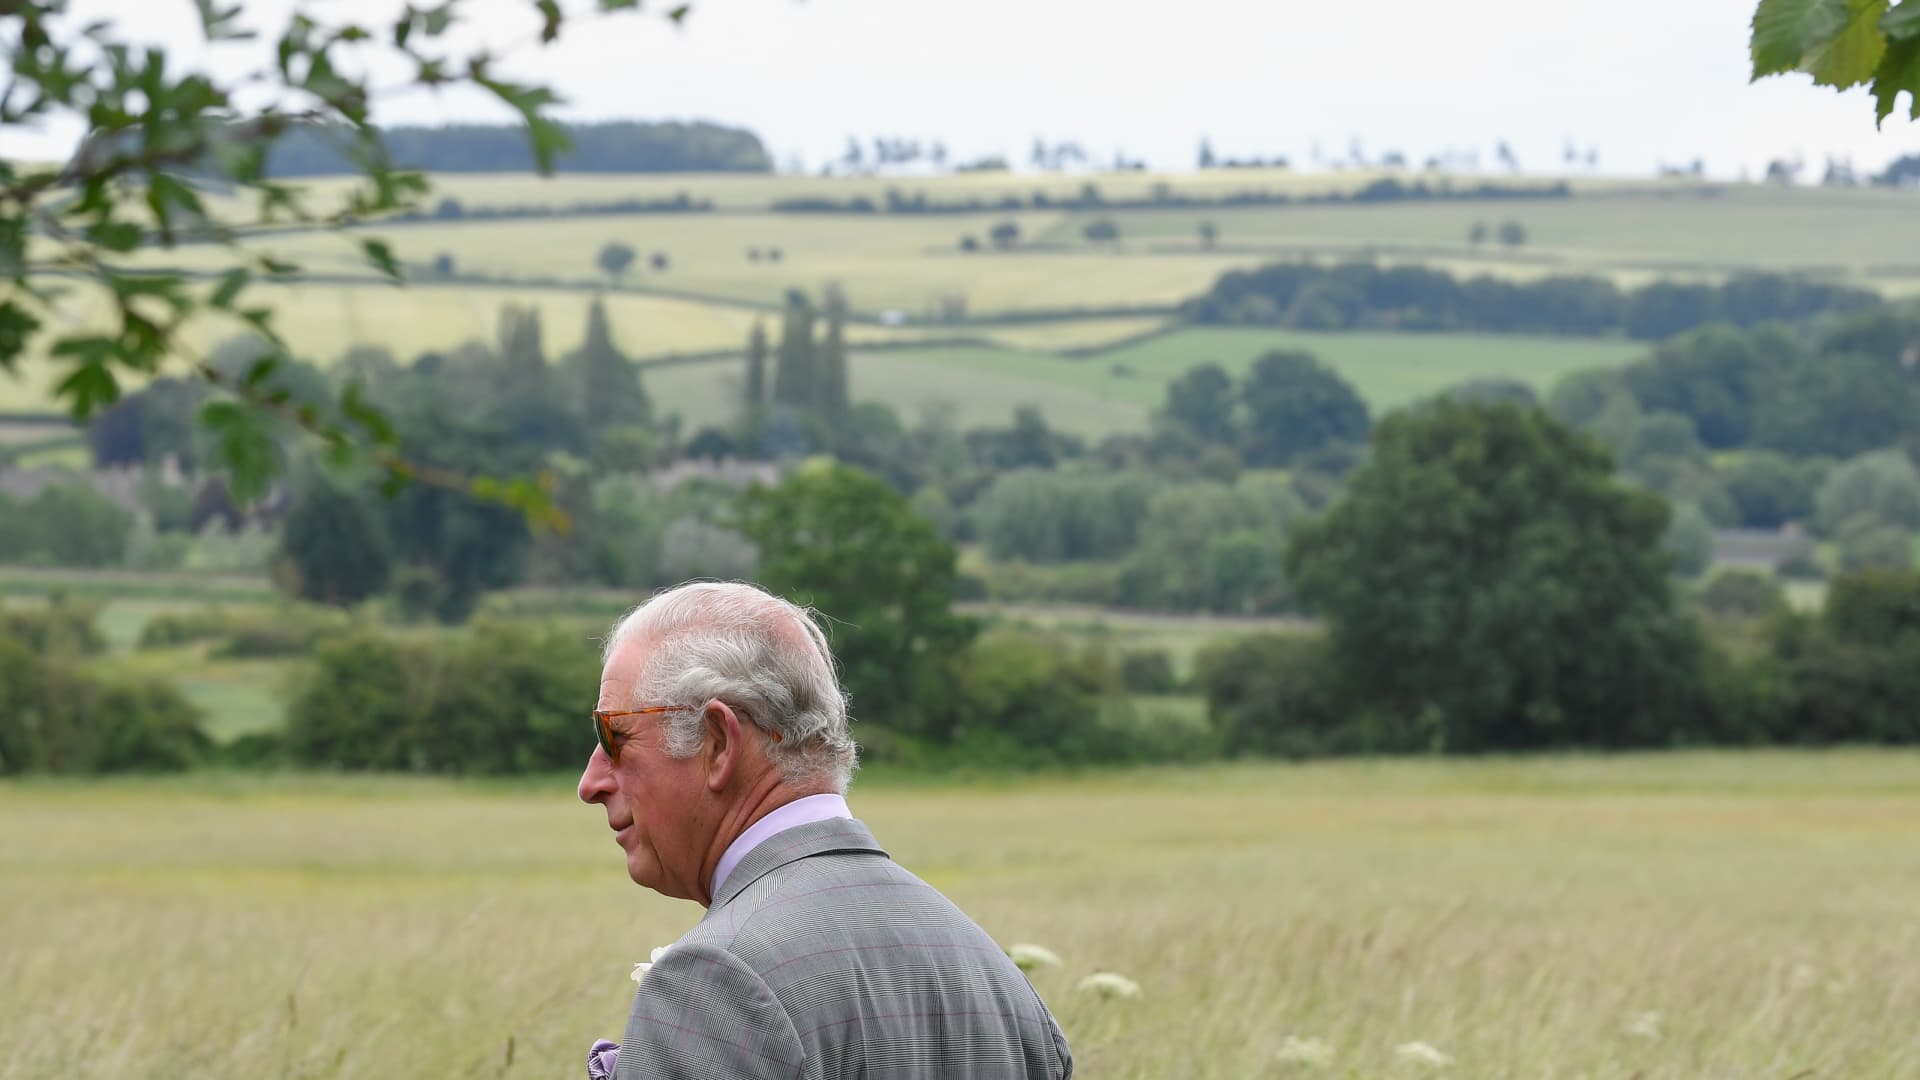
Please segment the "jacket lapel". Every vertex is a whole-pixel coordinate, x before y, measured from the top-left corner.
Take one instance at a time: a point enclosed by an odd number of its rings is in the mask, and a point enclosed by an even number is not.
[[[749,886],[772,871],[795,861],[817,855],[840,853],[870,853],[885,856],[867,827],[857,819],[836,818],[801,825],[775,834],[751,850],[732,870],[720,886],[709,907],[709,915],[721,908]]]

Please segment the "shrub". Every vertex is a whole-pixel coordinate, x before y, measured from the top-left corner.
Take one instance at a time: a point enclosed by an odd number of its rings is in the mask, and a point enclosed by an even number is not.
[[[1790,521],[1804,518],[1812,514],[1816,479],[1811,470],[1789,458],[1771,451],[1754,451],[1723,468],[1722,475],[1728,493],[1737,507],[1741,522],[1749,527],[1776,528]]]
[[[0,636],[12,637],[35,655],[95,655],[105,651],[106,641],[97,626],[98,604],[77,601],[56,593],[44,607],[0,610]]]
[[[1839,528],[1836,538],[1840,570],[1847,572],[1875,569],[1904,569],[1912,566],[1914,561],[1914,535],[1903,527],[1883,521],[1871,514],[1863,514],[1850,519]]]
[[[64,566],[111,566],[121,563],[134,527],[134,516],[117,503],[80,482],[49,484],[30,499],[18,503],[0,494],[0,560]]]
[[[1775,568],[1779,576],[1792,580],[1821,580],[1826,577],[1826,567],[1820,566],[1820,555],[1814,551],[1812,544],[1804,544],[1798,547]]]
[[[1175,674],[1171,654],[1164,649],[1129,650],[1120,657],[1120,676],[1122,684],[1129,692],[1140,694],[1164,694],[1178,689],[1178,681]]]
[[[1128,751],[1107,736],[1102,724],[1103,701],[1118,694],[1118,678],[1100,650],[1076,650],[1060,637],[1029,630],[1001,627],[983,633],[960,659],[960,691],[953,739],[959,756],[980,765],[1003,765],[1124,760]]]
[[[1884,523],[1910,529],[1920,528],[1920,475],[1903,452],[1883,451],[1853,458],[1833,470],[1819,488],[1815,501],[1817,522],[1828,534],[1836,534],[1849,522],[1864,515],[1872,515]]]
[[[1224,750],[1231,754],[1275,754],[1296,758],[1328,753],[1411,748],[1371,736],[1349,719],[1349,711],[1336,685],[1336,677],[1326,639],[1320,634],[1264,633],[1208,647],[1197,659],[1195,681],[1205,694],[1208,715],[1220,733]]]
[[[345,617],[303,608],[282,608],[259,615],[232,621],[227,630],[224,641],[211,652],[215,658],[252,659],[297,656],[310,652],[321,638],[342,632],[349,623]]]
[[[1835,579],[1822,615],[1784,620],[1779,627],[1772,657],[1787,684],[1776,732],[1777,740],[1816,744],[1839,742],[1909,743],[1920,741],[1920,714],[1912,706],[1920,697],[1920,572],[1905,569],[1844,575]]]
[[[1104,750],[1102,760],[1139,764],[1158,764],[1199,761],[1217,758],[1221,751],[1220,739],[1202,700],[1174,697],[1109,697],[1103,701],[1098,726]]]
[[[320,644],[313,665],[296,688],[287,713],[286,742],[289,755],[298,763],[342,768],[399,770],[413,765],[412,752],[417,718],[427,715],[439,673],[429,647],[404,646],[383,634],[364,632]]]
[[[1687,577],[1695,577],[1706,571],[1712,562],[1714,540],[1712,526],[1700,509],[1690,503],[1681,503],[1674,506],[1670,521],[1662,542],[1664,548],[1672,555],[1674,572]]]
[[[1749,620],[1775,617],[1786,612],[1787,606],[1784,591],[1772,576],[1762,572],[1737,569],[1723,569],[1713,574],[1699,595],[1697,602],[1702,611],[1716,618]]]
[[[77,774],[181,770],[205,758],[211,744],[200,730],[200,713],[170,682],[124,678],[102,679],[76,669],[68,656],[37,654],[23,638],[0,632],[0,775],[39,771]]]
[[[288,755],[298,763],[356,769],[403,770],[468,774],[503,774],[550,770],[577,764],[590,747],[581,703],[599,681],[598,657],[576,636],[559,630],[480,622],[465,633],[428,643],[409,644],[366,630],[320,643],[314,666],[297,689],[289,709],[286,742]]]
[[[136,647],[140,649],[152,649],[165,648],[224,637],[232,629],[232,617],[225,610],[216,607],[161,614],[150,619],[143,628]]]

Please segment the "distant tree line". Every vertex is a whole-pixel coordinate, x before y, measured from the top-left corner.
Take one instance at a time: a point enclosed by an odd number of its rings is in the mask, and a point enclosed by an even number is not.
[[[714,211],[712,200],[694,198],[682,191],[669,198],[647,200],[632,198],[602,202],[585,202],[562,205],[526,204],[499,206],[470,206],[451,195],[440,199],[432,210],[408,212],[380,219],[382,225],[393,223],[403,224],[532,219],[639,214],[703,213]]]
[[[1781,572],[1814,577],[1823,573],[1813,557],[1812,537],[1830,541],[1840,570],[1912,565],[1920,510],[1920,311],[1892,306],[1817,321],[1806,328],[1772,324],[1745,330],[1723,325],[1704,327],[1671,339],[1625,368],[1575,373],[1560,380],[1545,404],[1553,416],[1597,439],[1611,450],[1623,476],[1674,501],[1677,524],[1694,518],[1696,534],[1712,526],[1774,530],[1791,527],[1809,538]]]
[[[1882,172],[1874,177],[1874,184],[1896,187],[1913,187],[1920,186],[1920,153],[1901,156],[1891,162]]]
[[[993,199],[978,198],[935,200],[922,190],[910,193],[891,187],[879,201],[864,195],[838,199],[822,195],[775,200],[769,209],[778,213],[901,214],[963,214],[1030,209],[1140,209],[1309,205],[1457,199],[1546,199],[1571,197],[1571,188],[1564,182],[1537,184],[1483,182],[1468,186],[1444,180],[1431,184],[1424,180],[1409,182],[1387,176],[1349,192],[1337,191],[1299,195],[1253,189],[1211,197],[1182,194],[1165,182],[1155,184],[1146,195],[1131,198],[1106,196],[1095,183],[1087,182],[1076,195],[1060,198],[1039,190],[1024,199],[1013,193]]]
[[[1326,631],[1256,635],[1210,648],[1199,660],[1196,678],[1228,752],[1308,756],[1333,753],[1466,753],[1704,745],[1915,744],[1920,737],[1920,580],[1910,547],[1903,567],[1841,575],[1819,615],[1792,615],[1771,579],[1751,574],[1726,574],[1702,594],[1703,619],[1676,595],[1661,538],[1670,521],[1664,501],[1615,478],[1606,448],[1534,409],[1512,403],[1466,404],[1444,400],[1391,416],[1376,430],[1369,457],[1328,512],[1293,529],[1284,567],[1302,603],[1325,619]]]
[[[1720,285],[1659,281],[1627,290],[1596,276],[1555,276],[1529,281],[1513,281],[1484,275],[1461,279],[1445,271],[1421,266],[1382,266],[1360,261],[1327,266],[1302,261],[1225,272],[1209,291],[1182,304],[1181,313],[1193,323],[1282,326],[1327,330],[1368,329],[1593,335],[1624,334],[1635,339],[1660,339],[1709,323],[1724,322],[1744,327],[1775,320],[1789,321],[1882,307],[1885,300],[1872,291],[1790,275],[1758,272],[1736,273]]]
[[[572,145],[555,156],[555,171],[610,173],[702,172],[770,172],[773,164],[759,137],[750,131],[711,123],[616,121],[562,125]],[[395,166],[434,172],[533,172],[535,165],[524,131],[516,126],[463,124],[442,127],[396,126],[381,130]],[[268,175],[284,177],[351,174],[358,171],[340,148],[352,142],[328,130],[307,128],[293,131],[273,143],[267,162]]]

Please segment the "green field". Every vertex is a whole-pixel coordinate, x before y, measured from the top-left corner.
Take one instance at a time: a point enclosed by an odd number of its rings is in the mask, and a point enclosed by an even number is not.
[[[1084,1077],[1238,1079],[1297,1074],[1278,1058],[1289,1036],[1326,1042],[1335,1076],[1419,1076],[1394,1048],[1420,1040],[1449,1056],[1461,1077],[1890,1077],[1920,1075],[1920,984],[1912,962],[1920,908],[1920,755],[1839,751],[1173,768],[961,785],[873,773],[856,782],[851,801],[896,858],[948,893],[1001,942],[1040,942],[1065,961],[1033,978],[1069,1033]],[[211,775],[164,781],[13,782],[0,788],[0,939],[10,943],[0,993],[0,1076],[575,1076],[590,1039],[619,1036],[631,992],[630,965],[693,924],[700,912],[630,886],[596,812],[573,801],[571,776],[495,785],[418,779]],[[1103,1001],[1073,989],[1093,970],[1117,970],[1142,984],[1139,999]]]
[[[422,275],[405,290],[380,283],[348,236],[301,232],[257,238],[252,244],[339,280],[257,288],[252,295],[278,310],[286,338],[302,356],[327,364],[356,343],[383,344],[401,358],[492,336],[502,304],[532,304],[543,311],[548,355],[559,357],[580,340],[587,302],[605,288],[594,255],[610,239],[631,244],[642,256],[608,301],[617,340],[630,355],[647,358],[742,347],[752,322],[770,318],[790,289],[844,288],[857,316],[848,339],[869,345],[965,335],[999,347],[870,354],[856,362],[854,394],[910,408],[930,398],[954,401],[966,423],[1001,418],[1018,403],[1059,410],[1059,426],[1092,434],[1136,426],[1181,365],[1212,359],[1237,367],[1271,344],[1303,344],[1350,375],[1377,410],[1392,407],[1469,377],[1504,373],[1543,387],[1566,370],[1620,361],[1635,349],[1613,342],[1466,336],[1168,334],[1095,358],[1068,360],[1059,354],[1126,341],[1164,324],[1166,308],[1207,288],[1223,271],[1283,258],[1367,258],[1518,278],[1595,272],[1630,287],[1661,278],[1713,279],[1742,268],[1809,271],[1903,295],[1920,293],[1920,263],[1908,238],[1915,201],[1911,192],[1668,182],[1574,181],[1574,198],[1406,201],[1377,203],[868,215],[769,213],[774,200],[809,197],[882,199],[890,187],[943,200],[1076,196],[1089,181],[1110,198],[1140,198],[1167,184],[1175,194],[1215,198],[1244,191],[1309,195],[1357,188],[1380,174],[1219,170],[1187,175],[1118,174],[1077,177],[984,174],[905,180],[779,176],[447,176],[436,189],[473,207],[547,206],[691,195],[716,202],[718,212],[396,224],[371,228],[416,268],[450,255],[458,272],[491,279],[450,283]],[[657,374],[656,400],[699,424],[729,417],[724,369]],[[59,368],[29,356],[18,377],[0,376],[0,410],[45,411]],[[208,272],[230,264],[231,252],[194,246],[144,254],[142,264]],[[1525,223],[1531,238],[1521,249],[1466,243],[1471,224],[1511,219]],[[1020,250],[963,252],[959,244],[1006,220],[1021,227]],[[84,328],[102,318],[100,306],[78,290],[55,317],[65,327]],[[955,325],[940,318],[957,303],[973,318],[1050,311],[1049,321]],[[1113,217],[1123,236],[1118,245],[1089,245],[1081,232],[1096,217]],[[239,328],[210,321],[190,327],[184,340],[201,349]],[[1218,248],[1202,251],[1195,228],[1204,220],[1218,227]],[[780,249],[781,261],[748,259],[751,249]],[[341,181],[312,181],[322,203]],[[670,259],[664,272],[647,265],[654,252]]]
[[[1911,193],[1876,189],[1786,189],[1765,185],[1727,185],[1710,188],[1597,193],[1566,199],[1425,201],[1302,206],[1128,211],[1119,221],[1125,241],[1150,247],[1171,242],[1194,248],[1198,221],[1214,221],[1221,246],[1299,244],[1391,250],[1402,247],[1439,247],[1471,252],[1466,236],[1474,222],[1520,221],[1528,230],[1527,244],[1511,254],[1538,262],[1599,268],[1711,268],[1757,267],[1859,274],[1875,269],[1903,277],[1920,277],[1920,261],[1907,234],[1916,201]],[[1042,240],[1073,244],[1097,211],[1065,214]]]
[[[1269,329],[1189,328],[1092,355],[1069,357],[1043,351],[955,346],[872,350],[852,355],[851,380],[859,398],[893,404],[909,422],[929,401],[951,404],[960,424],[1005,424],[1016,406],[1037,405],[1055,427],[1092,437],[1145,428],[1152,409],[1163,403],[1167,384],[1193,366],[1212,361],[1239,375],[1260,355],[1272,349],[1306,349],[1348,378],[1377,414],[1478,377],[1503,376],[1521,380],[1544,394],[1566,372],[1622,364],[1644,353],[1645,345],[1626,341],[1467,334],[1326,333]],[[646,377],[655,400],[679,409],[690,424],[723,423],[733,418],[743,372],[737,360],[718,360],[649,370]]]

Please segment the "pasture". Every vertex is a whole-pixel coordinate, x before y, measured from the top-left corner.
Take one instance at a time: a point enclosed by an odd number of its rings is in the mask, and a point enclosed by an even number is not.
[[[771,203],[792,198],[883,199],[889,188],[946,202],[1045,192],[1059,203],[1093,182],[1108,199],[1145,198],[1163,184],[1176,194],[1211,198],[1250,191],[1302,195],[1351,190],[1379,174],[1218,170],[1186,175],[1118,174],[1036,177],[1001,173],[921,178],[827,178],[788,176],[443,176],[435,192],[475,207],[555,207],[686,194],[715,202],[716,212],[447,221],[378,225],[345,237],[317,232],[258,236],[250,246],[296,262],[325,280],[253,287],[248,296],[276,310],[286,339],[301,356],[328,365],[356,343],[382,345],[401,358],[492,337],[502,304],[534,305],[542,311],[548,355],[557,359],[579,342],[589,299],[605,293],[617,343],[643,359],[741,348],[756,319],[773,325],[788,290],[845,289],[856,316],[848,341],[870,347],[965,335],[995,347],[873,353],[856,361],[855,394],[909,409],[932,397],[954,401],[964,422],[1001,418],[1017,403],[1059,409],[1058,426],[1091,434],[1135,427],[1183,365],[1214,359],[1234,368],[1267,347],[1301,344],[1342,369],[1379,411],[1471,377],[1508,374],[1543,388],[1567,370],[1620,360],[1635,350],[1618,342],[1513,338],[1184,332],[1133,342],[1227,270],[1278,259],[1363,257],[1519,278],[1593,272],[1632,287],[1658,278],[1713,279],[1742,268],[1809,271],[1903,295],[1920,292],[1920,269],[1906,244],[1910,192],[1575,179],[1574,198],[1037,210],[927,214],[773,214]],[[728,418],[730,368],[657,374],[656,402],[699,424]],[[47,411],[59,367],[29,355],[17,376],[0,376],[0,411]],[[135,264],[207,273],[230,264],[231,253],[207,245],[142,253]],[[415,283],[398,290],[367,268],[354,240],[378,234],[411,269]],[[1530,240],[1517,250],[1466,241],[1470,225],[1510,219],[1526,224]],[[611,293],[594,257],[607,241],[629,243],[640,256]],[[98,325],[105,311],[77,288],[54,315],[64,328]],[[185,343],[201,349],[240,330],[238,323],[204,321],[187,328]],[[1103,216],[1119,225],[1119,243],[1090,244],[1083,230]],[[1016,249],[996,250],[988,233],[1002,221],[1020,228]],[[471,280],[439,278],[427,268],[442,255]],[[315,180],[316,206],[338,191],[340,180]],[[1196,230],[1203,221],[1218,228],[1217,247],[1203,247]],[[1124,347],[1097,358],[1063,356],[1116,343]],[[991,321],[992,317],[1049,313],[1045,322]],[[983,323],[944,321],[960,310]],[[983,250],[961,251],[962,237],[977,239]]]
[[[1395,1051],[1421,1041],[1452,1060],[1446,1075],[1481,1077],[1893,1077],[1919,1074],[1920,757],[1908,752],[1714,754],[1169,768],[960,784],[873,771],[856,781],[851,802],[896,858],[948,893],[1000,941],[1043,943],[1064,959],[1032,978],[1064,1024],[1086,1078],[1438,1075]],[[8,943],[8,978],[0,983],[0,1078],[71,1074],[221,1077],[576,1076],[589,1040],[621,1031],[632,963],[685,930],[700,912],[630,886],[598,811],[573,802],[571,776],[497,784],[391,777],[206,775],[167,780],[13,782],[0,787],[0,937]],[[1119,971],[1141,983],[1139,998],[1103,1000],[1074,988],[1095,970]],[[1297,1060],[1310,1039],[1330,1059],[1325,1073]]]
[[[875,347],[850,356],[851,383],[858,399],[883,401],[896,407],[908,422],[929,402],[950,404],[960,425],[1005,424],[1016,406],[1038,406],[1052,426],[1094,438],[1117,432],[1145,430],[1152,410],[1164,402],[1166,385],[1195,365],[1216,362],[1234,375],[1243,374],[1257,357],[1272,349],[1305,349],[1342,374],[1378,414],[1476,378],[1500,376],[1521,380],[1543,395],[1567,371],[1620,365],[1642,354],[1645,345],[1628,341],[1437,333],[1336,333],[1257,328],[1193,327],[1085,355],[1070,356],[1033,350],[971,346]],[[679,409],[689,424],[722,423],[734,417],[743,372],[738,360],[723,359],[648,369],[645,378],[655,400]]]

